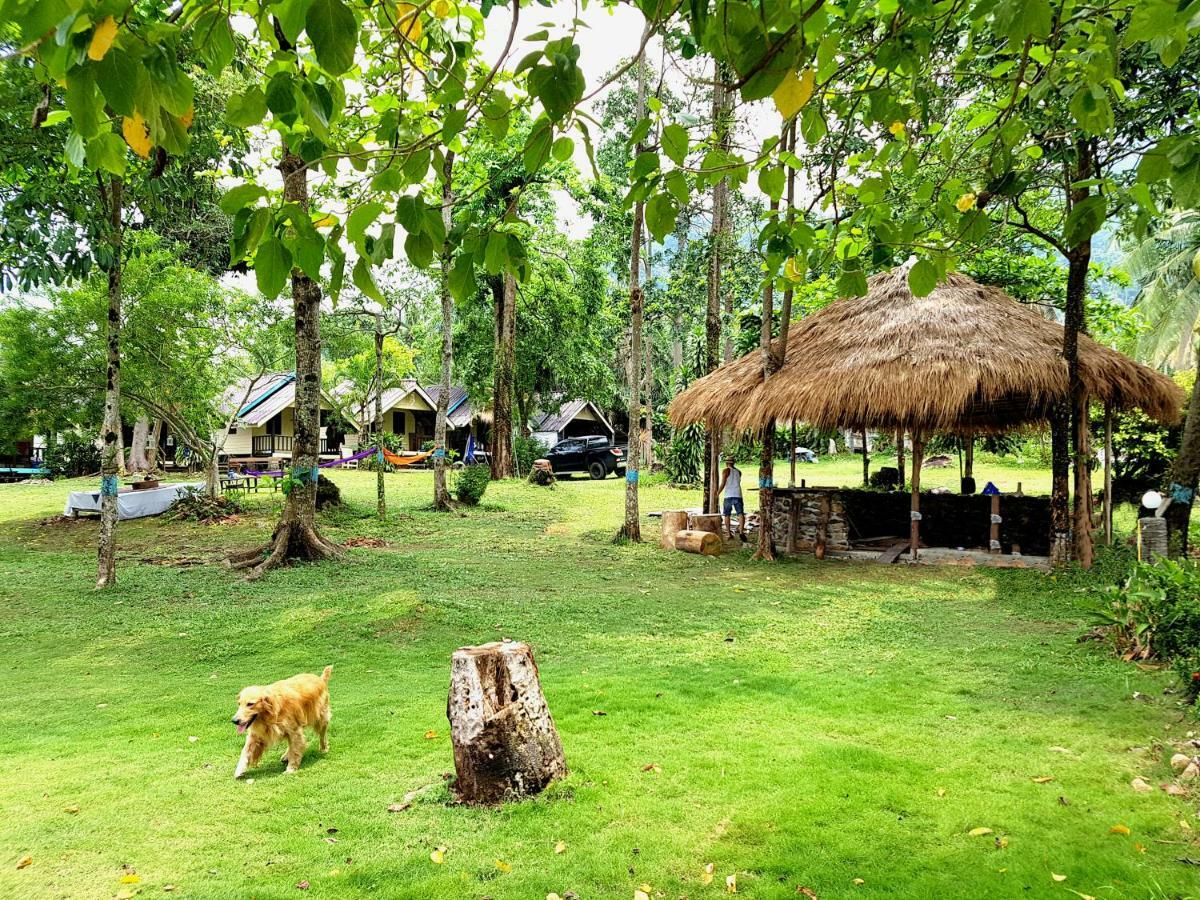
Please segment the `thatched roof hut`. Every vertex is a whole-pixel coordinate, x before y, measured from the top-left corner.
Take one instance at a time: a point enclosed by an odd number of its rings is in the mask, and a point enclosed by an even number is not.
[[[905,266],[870,278],[866,296],[841,300],[791,326],[785,363],[764,388],[761,353],[758,349],[696,381],[669,405],[672,423],[706,422],[713,426],[756,430],[769,421],[799,421],[820,427],[898,429],[925,432],[994,432],[1047,421],[1052,406],[1068,397],[1068,373],[1062,354],[1063,328],[1017,302],[998,288],[981,285],[964,275],[951,273],[930,295],[915,298],[908,286]],[[1081,375],[1091,398],[1119,409],[1140,408],[1156,420],[1177,422],[1185,395],[1169,378],[1081,335],[1079,353]]]

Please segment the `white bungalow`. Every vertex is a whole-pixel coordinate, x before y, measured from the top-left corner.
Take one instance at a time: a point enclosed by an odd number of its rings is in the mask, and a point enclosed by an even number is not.
[[[295,373],[274,373],[260,380],[248,391],[249,381],[245,380],[231,388],[227,395],[229,404],[242,403],[222,451],[231,458],[244,457],[270,458],[290,456],[293,449],[295,430]],[[357,446],[357,434],[328,433],[333,407],[327,396],[322,395],[321,405],[320,456],[334,458]]]

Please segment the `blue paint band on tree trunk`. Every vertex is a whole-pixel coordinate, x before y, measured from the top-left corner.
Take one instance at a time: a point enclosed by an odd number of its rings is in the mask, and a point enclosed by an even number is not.
[[[1172,502],[1183,504],[1191,504],[1194,494],[1193,490],[1181,484],[1173,482],[1170,486],[1170,490]]]
[[[626,482],[635,484],[638,483],[639,478],[639,474],[638,470],[626,470]]]
[[[760,489],[769,489],[773,488],[773,479],[769,477],[759,477],[759,485]]]
[[[381,447],[376,450],[376,456],[378,463],[383,464],[385,460],[383,450]]]
[[[110,496],[114,497],[118,495],[119,487],[119,478],[115,475],[104,475],[101,479],[101,483],[100,492],[101,496]]]

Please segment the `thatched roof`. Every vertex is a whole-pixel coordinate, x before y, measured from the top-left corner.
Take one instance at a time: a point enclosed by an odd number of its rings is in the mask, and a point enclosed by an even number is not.
[[[761,350],[726,364],[694,383],[669,405],[673,424],[707,421],[716,427],[759,428],[769,420],[804,422],[821,427],[907,428],[928,431],[1001,431],[1046,420],[1053,404],[1068,397],[1068,374],[1062,354],[1063,328],[995,289],[953,272],[926,297],[914,297],[908,287],[905,267],[871,277],[866,296],[841,300],[791,326],[785,364],[764,386]],[[1123,409],[1138,407],[1162,422],[1178,421],[1184,397],[1182,390],[1167,377],[1081,335],[1079,353],[1082,378],[1092,399]]]

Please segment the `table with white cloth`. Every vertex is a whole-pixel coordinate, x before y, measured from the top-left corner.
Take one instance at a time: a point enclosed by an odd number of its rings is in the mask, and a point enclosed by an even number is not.
[[[202,482],[168,484],[155,489],[139,490],[124,490],[118,493],[118,519],[123,520],[158,515],[166,511],[181,494],[189,491],[202,490],[204,486]],[[64,515],[75,517],[82,512],[92,512],[99,513],[101,504],[101,492],[78,491],[69,493],[64,510]]]

